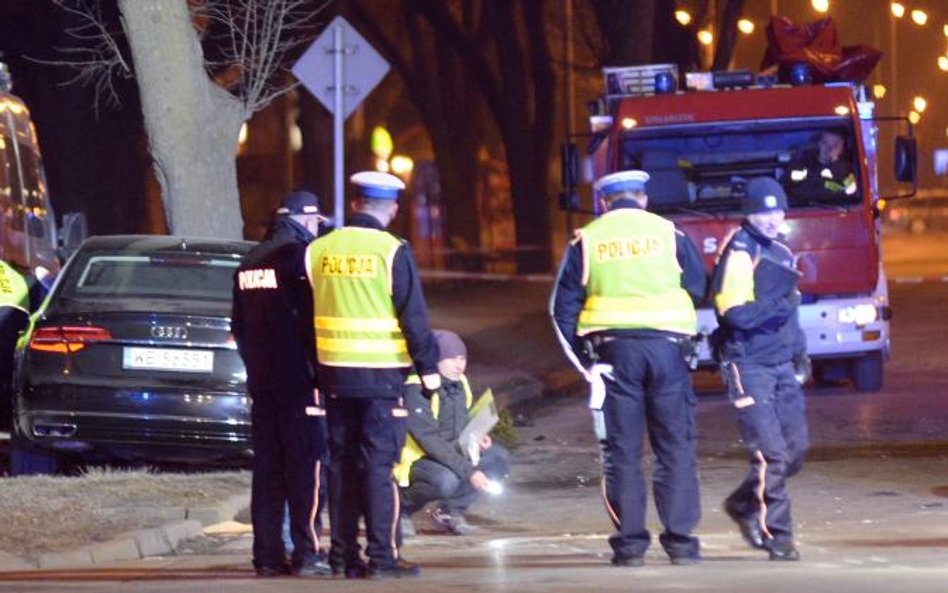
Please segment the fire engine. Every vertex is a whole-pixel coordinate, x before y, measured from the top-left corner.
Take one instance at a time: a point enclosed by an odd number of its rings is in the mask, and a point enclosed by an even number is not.
[[[686,74],[687,90],[678,90],[678,73],[674,64],[604,69],[606,94],[590,104],[591,138],[584,161],[587,181],[623,169],[643,169],[649,173],[649,210],[673,220],[698,246],[710,271],[727,238],[741,223],[740,199],[748,178],[771,175],[786,187],[790,206],[783,232],[798,261],[802,299],[800,318],[818,380],[850,379],[857,391],[879,391],[883,382],[883,364],[890,356],[890,308],[886,277],[881,262],[880,185],[877,175],[880,122],[909,127],[905,136],[894,135],[894,182],[915,184],[915,144],[910,124],[900,118],[878,118],[862,86],[851,83],[808,84],[802,75],[798,84],[778,84],[776,78],[762,77],[747,71]],[[833,169],[846,168],[846,183],[829,182],[829,169],[813,173],[804,181],[800,165],[817,152],[817,142],[826,131],[844,139],[843,154]],[[579,160],[576,146],[570,142],[563,147],[564,190],[560,205],[569,210],[578,210]],[[713,310],[708,303],[698,311],[700,336],[706,337],[717,327]],[[700,345],[701,364],[713,364],[705,338]]]

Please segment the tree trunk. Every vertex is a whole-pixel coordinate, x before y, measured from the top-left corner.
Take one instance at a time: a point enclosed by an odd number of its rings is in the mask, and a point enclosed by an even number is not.
[[[211,81],[205,72],[201,48],[191,22],[186,2],[162,0],[119,0],[123,23],[131,47],[147,133],[156,174],[161,185],[168,227],[173,234],[236,239],[243,236],[237,185],[236,162],[237,134],[246,115],[239,101]]]

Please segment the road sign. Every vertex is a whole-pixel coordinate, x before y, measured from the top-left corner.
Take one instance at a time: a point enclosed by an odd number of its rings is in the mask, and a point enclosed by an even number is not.
[[[387,73],[389,65],[359,33],[342,16],[337,16],[326,28],[294,65],[292,71],[297,78],[333,115],[334,161],[334,223],[337,228],[343,227],[344,210],[343,191],[344,154],[343,141],[344,121],[365,97]]]
[[[335,59],[337,51],[335,44],[335,33],[341,33],[342,41],[342,94],[343,100],[342,115],[345,120],[352,112],[385,76],[389,69],[389,64],[343,17],[337,16],[325,29],[293,66],[292,71],[299,81],[331,112],[335,114],[335,96],[336,84]]]

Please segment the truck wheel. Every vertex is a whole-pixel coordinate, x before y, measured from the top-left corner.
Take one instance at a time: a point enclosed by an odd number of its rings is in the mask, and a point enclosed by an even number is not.
[[[853,361],[852,366],[852,378],[856,391],[861,392],[875,392],[880,391],[883,385],[883,366],[882,355],[880,351],[866,353],[866,355]]]
[[[55,453],[36,446],[23,437],[19,436],[14,432],[11,439],[10,450],[10,473],[14,476],[43,475],[55,474],[60,470],[61,462],[59,456]]]

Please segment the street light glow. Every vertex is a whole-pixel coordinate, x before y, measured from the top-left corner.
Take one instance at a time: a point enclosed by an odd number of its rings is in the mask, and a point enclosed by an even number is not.
[[[913,101],[913,105],[915,110],[920,113],[923,113],[927,107],[927,100],[920,96],[916,96]]]
[[[906,10],[904,5],[898,2],[891,2],[891,11],[893,15],[897,18],[902,18],[905,14]]]
[[[411,173],[414,165],[413,161],[410,157],[403,155],[394,155],[391,159],[390,163],[392,172],[400,176],[405,176]]]
[[[948,56],[940,56],[938,59],[938,67],[943,71],[944,71],[948,72]]]
[[[676,19],[682,26],[686,26],[690,24],[692,20],[690,13],[684,10],[676,10],[674,14]]]
[[[755,25],[751,20],[747,19],[740,19],[737,23],[737,27],[741,33],[748,34],[748,35],[753,33],[755,29]]]
[[[829,9],[829,0],[811,0],[812,7],[818,12],[823,13],[827,12]]]
[[[702,29],[697,33],[697,37],[700,43],[707,46],[711,45],[714,41],[714,37],[711,31],[707,29]]]
[[[881,99],[884,98],[887,88],[882,84],[875,84],[872,88],[874,97],[877,99]]]
[[[925,25],[927,23],[928,17],[927,13],[921,10],[916,9],[911,11],[911,16],[912,20],[917,24],[921,26]]]
[[[914,125],[918,124],[921,118],[921,116],[919,112],[913,110],[908,114],[908,118],[910,122]]]

